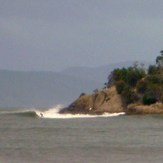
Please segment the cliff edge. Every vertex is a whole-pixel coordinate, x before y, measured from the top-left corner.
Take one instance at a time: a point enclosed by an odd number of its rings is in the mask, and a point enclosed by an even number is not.
[[[94,91],[91,95],[83,94],[82,94],[71,104],[67,107],[61,110],[60,113],[64,113],[79,114],[102,114],[105,112],[112,113],[116,113],[123,112],[124,110],[124,108],[121,96],[117,93],[115,86],[111,86],[113,87],[103,89],[98,91]]]

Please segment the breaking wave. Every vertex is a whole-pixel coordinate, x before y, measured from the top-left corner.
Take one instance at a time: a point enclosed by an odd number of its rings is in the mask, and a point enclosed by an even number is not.
[[[17,111],[4,111],[2,112],[1,110],[0,115],[15,115],[19,116],[32,117],[38,117],[37,112],[36,110],[22,110],[24,111],[19,110]]]
[[[4,115],[5,114],[9,115],[13,115],[29,117],[47,118],[56,119],[64,119],[81,118],[90,118],[107,117],[114,117],[126,114],[124,112],[118,113],[105,113],[101,115],[97,115],[81,114],[60,114],[59,112],[61,108],[64,108],[60,105],[57,105],[56,107],[48,109],[43,111],[35,109],[31,110],[26,110],[10,111],[6,111],[0,112],[0,115]]]

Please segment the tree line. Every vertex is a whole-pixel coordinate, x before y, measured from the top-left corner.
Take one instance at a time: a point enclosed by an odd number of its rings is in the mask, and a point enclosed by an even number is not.
[[[119,68],[113,70],[110,74],[108,78],[107,87],[110,87],[111,85],[115,85],[117,91],[121,96],[126,106],[129,104],[134,103],[142,103],[145,105],[149,105],[154,103],[159,102],[163,103],[163,49],[161,52],[160,50],[160,55],[156,57],[156,61],[154,65],[150,65],[147,69],[148,70],[145,69],[143,64],[138,64],[140,63],[136,62],[131,66],[127,68],[123,68],[119,69]]]

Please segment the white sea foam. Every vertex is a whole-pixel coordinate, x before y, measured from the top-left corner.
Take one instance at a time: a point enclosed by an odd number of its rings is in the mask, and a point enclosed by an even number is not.
[[[105,117],[114,117],[126,114],[124,112],[118,113],[105,113],[101,115],[97,115],[83,114],[60,114],[59,112],[62,107],[60,106],[62,105],[57,105],[56,107],[48,109],[48,110],[42,112],[40,111],[36,111],[36,113],[39,117],[44,118],[59,119],[65,119],[80,118],[90,118]]]

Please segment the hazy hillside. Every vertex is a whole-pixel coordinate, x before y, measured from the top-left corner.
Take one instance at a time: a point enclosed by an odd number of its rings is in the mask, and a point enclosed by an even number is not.
[[[82,79],[70,76],[52,72],[22,72],[6,71],[2,71],[1,69],[0,74],[0,107],[46,107],[53,106],[57,104],[66,104],[70,102],[83,91],[88,92],[96,88],[99,84],[98,82]]]
[[[107,78],[110,72],[116,68],[119,68],[131,66],[134,63],[130,61],[126,61],[126,62],[117,63],[103,66],[99,67],[92,68],[90,67],[71,67],[61,72],[63,74],[68,74],[74,77],[80,78],[88,80],[92,80],[100,83],[99,87],[105,83],[106,80],[107,82]]]
[[[55,73],[57,72],[22,72],[12,71],[0,70],[0,107],[48,107],[53,106],[59,104],[65,104],[65,105],[69,104],[80,95],[81,92],[89,93],[98,88],[102,88],[107,80],[109,72],[118,67],[129,66],[133,63],[131,62],[124,62],[126,63],[121,63],[104,66],[95,68],[81,67],[75,67],[69,68],[61,72]]]
[[[99,87],[97,88],[101,88],[107,80],[107,78],[110,72],[114,70],[116,68],[128,67],[132,65],[133,65],[134,61],[125,61],[127,62],[123,62],[111,64],[99,67],[93,67],[95,68],[87,67],[71,67],[67,69],[63,70],[65,71],[60,72],[65,75],[68,74],[70,76],[71,76],[84,79],[87,80],[92,80],[100,83]],[[153,63],[141,61],[140,63],[144,63],[144,66],[147,67],[151,64],[153,64]]]

